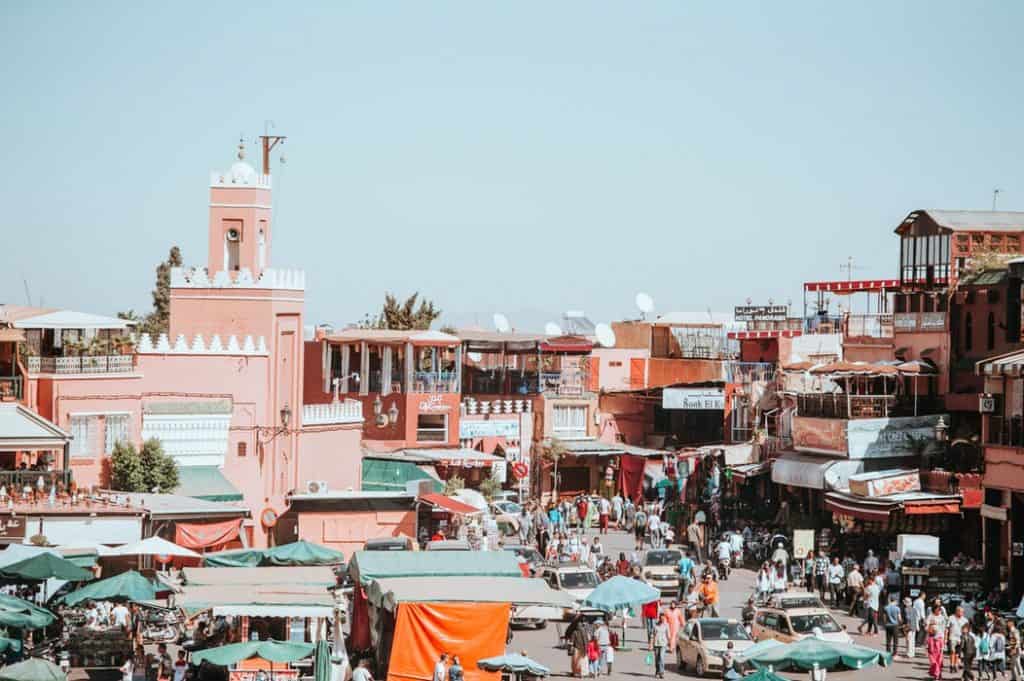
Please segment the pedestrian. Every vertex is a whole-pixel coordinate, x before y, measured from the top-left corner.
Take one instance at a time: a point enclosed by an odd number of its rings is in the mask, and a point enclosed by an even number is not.
[[[1005,679],[1006,674],[1007,641],[1003,630],[1003,626],[1001,622],[996,624],[991,635],[990,646],[990,662],[989,664],[991,677],[994,681],[997,671],[1001,679]]]
[[[912,600],[907,596],[903,601],[904,630],[906,641],[906,655],[909,660],[915,657],[917,637],[918,632],[921,628],[923,623],[921,618]]]
[[[655,674],[656,678],[663,679],[665,670],[665,651],[667,647],[669,638],[669,627],[663,614],[654,629],[653,643],[655,663]]]
[[[133,654],[129,653],[120,667],[121,677],[122,675],[122,681],[133,681],[134,669],[134,658]]]
[[[1007,665],[1010,671],[1011,681],[1021,681],[1022,676],[1021,672],[1020,663],[1021,643],[1020,632],[1015,622],[1007,619],[1007,631],[1006,635],[1007,643],[1006,649],[1007,661]]]
[[[717,582],[709,574],[704,576],[700,592],[701,599],[704,605],[706,616],[715,618],[719,617],[718,602],[719,604],[719,588]]]
[[[973,681],[974,677],[973,669],[976,656],[977,656],[977,640],[972,632],[972,628],[970,622],[966,622],[963,626],[961,633],[962,649],[963,681]]]
[[[695,583],[691,583],[684,604],[686,620],[690,620],[698,617],[698,612],[700,608],[700,592]]]
[[[814,586],[816,586],[820,598],[824,603],[826,600],[826,594],[830,592],[828,573],[829,573],[830,563],[828,558],[824,551],[819,551],[817,556],[814,560]],[[813,588],[808,590],[813,592]]]
[[[581,495],[578,499],[576,505],[576,509],[580,524],[580,528],[582,532],[589,530],[589,518],[588,514],[589,510],[589,503],[587,498],[585,495]]]
[[[623,514],[625,522],[623,527],[621,529],[628,531],[632,531],[636,510],[636,508],[631,499],[626,498],[623,503]]]
[[[668,653],[675,653],[677,635],[684,623],[684,615],[675,599],[670,604],[668,609],[664,613],[670,631],[670,635],[668,645]]]
[[[858,633],[865,633],[863,628],[867,628],[867,635],[877,635],[878,631],[877,623],[880,602],[881,588],[876,581],[872,580],[865,588],[864,603],[864,618],[861,624],[858,628]]]
[[[592,635],[590,639],[587,643],[586,653],[587,653],[589,676],[596,678],[599,674],[600,666],[600,649],[596,637]]]
[[[447,671],[448,653],[441,653],[438,660],[435,665],[433,673],[432,681],[447,681]]]
[[[734,643],[730,640],[727,644],[726,649],[722,656],[722,679],[727,680],[734,677],[730,676],[730,672],[737,673],[735,668],[736,664],[734,653]]]
[[[631,563],[626,557],[624,552],[620,552],[618,560],[616,563],[616,573],[620,576],[629,576],[631,569]]]
[[[850,602],[850,607],[847,615],[852,617],[858,615],[858,610],[862,603],[863,590],[864,584],[864,578],[857,564],[854,564],[851,570],[847,573],[846,580],[847,591]]]
[[[962,607],[957,607],[953,616],[949,617],[946,625],[949,654],[949,669],[950,673],[956,673],[960,668],[960,659],[962,644],[962,638],[963,625],[970,621],[964,616],[964,611]]]
[[[903,623],[903,616],[896,597],[892,596],[884,610],[883,619],[886,636],[886,651],[895,656],[897,652],[900,628]]]
[[[841,565],[838,557],[834,557],[831,565],[829,565],[827,575],[829,592],[832,600],[832,606],[836,608],[840,607],[840,596],[843,591],[846,576],[843,566]]]
[[[638,552],[644,550],[644,540],[647,528],[647,515],[642,506],[638,506],[635,514],[633,528],[634,526],[635,547]]]
[[[687,540],[696,557],[697,562],[703,562],[702,528],[695,518],[687,527]]]
[[[941,611],[941,606],[934,605],[931,613],[926,620],[925,625],[927,633],[927,650],[929,662],[929,677],[936,681],[942,678],[943,648],[946,620]]]
[[[623,529],[623,497],[618,493],[616,493],[612,500],[612,515],[614,524],[616,529]]]
[[[614,658],[614,649],[612,645],[611,633],[606,622],[602,618],[597,624],[596,637],[600,652],[599,674],[603,667],[607,674],[611,675],[612,665]]]
[[[161,642],[158,646],[156,665],[156,675],[157,681],[171,681],[173,674],[173,662],[168,652],[167,645]]]
[[[986,672],[990,671],[991,657],[991,638],[988,630],[982,629],[978,637],[977,649],[979,665],[979,678],[984,680]],[[992,677],[994,680],[994,673]]]
[[[587,646],[592,634],[592,628],[582,614],[577,614],[570,623],[565,632],[565,637],[569,644],[569,649],[571,664],[571,675],[575,677],[581,677],[586,674],[587,666]]]
[[[863,569],[865,574],[872,574],[877,572],[879,568],[879,562],[877,557],[875,557],[873,550],[869,549],[863,563]]]
[[[757,576],[756,587],[756,601],[759,603],[766,603],[769,596],[772,590],[772,570],[769,563],[765,560],[762,564]]]
[[[689,589],[690,584],[694,582],[694,572],[695,566],[693,561],[690,557],[688,551],[684,549],[681,553],[682,557],[678,563],[679,582],[678,597],[680,601],[684,599]]]
[[[774,570],[772,570],[771,579],[771,593],[776,594],[783,593],[787,590],[788,586],[785,567],[784,563],[780,561],[776,563]]]
[[[803,564],[803,584],[805,591],[813,593],[815,590],[814,582],[815,566],[815,556],[813,551],[809,551],[805,557]]]
[[[918,646],[923,646],[926,634],[924,623],[927,617],[927,609],[924,592],[922,589],[918,594],[913,603],[914,608],[918,615],[919,628],[916,642]]]
[[[656,509],[652,509],[647,518],[647,526],[650,544],[652,548],[661,548],[661,521],[658,513]]]
[[[609,525],[609,521],[611,510],[611,503],[606,497],[602,497],[598,500],[599,534],[607,534]]]
[[[642,615],[648,640],[648,648],[653,650],[653,641],[654,629],[659,617],[660,599],[658,599],[647,603],[642,606]]]
[[[186,660],[186,651],[183,649],[179,649],[176,659],[173,666],[173,681],[184,681],[188,667],[188,664]]]
[[[373,677],[369,670],[369,662],[368,658],[361,658],[352,673],[352,681],[374,681]]]

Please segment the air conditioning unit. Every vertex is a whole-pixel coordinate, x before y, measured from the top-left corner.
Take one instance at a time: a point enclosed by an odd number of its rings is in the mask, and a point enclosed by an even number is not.
[[[318,495],[327,494],[329,491],[329,486],[327,481],[310,480],[306,484],[306,493],[312,495]]]
[[[981,394],[979,397],[979,413],[994,413],[996,409],[996,397],[990,394]]]

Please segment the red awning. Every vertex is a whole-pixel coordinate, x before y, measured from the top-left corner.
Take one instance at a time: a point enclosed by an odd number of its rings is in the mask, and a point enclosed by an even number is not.
[[[839,294],[846,294],[860,292],[882,291],[900,288],[900,279],[883,279],[881,280],[849,280],[808,282],[804,282],[804,290],[808,292],[829,292]]]
[[[907,515],[927,515],[950,514],[960,514],[960,503],[957,501],[948,501],[946,502],[924,502],[912,503],[908,502],[904,504],[904,513]]]
[[[460,515],[468,515],[483,512],[478,509],[456,499],[436,493],[430,493],[419,496],[417,501],[422,501],[442,510]]]
[[[898,508],[899,504],[891,503],[879,503],[875,502],[865,503],[845,497],[840,497],[830,493],[826,495],[825,502],[826,509],[834,513],[871,521],[883,521],[888,519],[892,511]]]

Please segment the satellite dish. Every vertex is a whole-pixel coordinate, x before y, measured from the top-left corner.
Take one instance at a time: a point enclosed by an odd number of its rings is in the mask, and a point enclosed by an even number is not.
[[[598,323],[595,328],[595,332],[598,342],[604,347],[614,347],[616,342],[616,337],[614,332],[610,325],[605,323]]]
[[[557,336],[562,335],[563,332],[561,327],[557,323],[551,322],[547,322],[544,327],[545,334],[551,336]]]
[[[645,315],[651,312],[654,308],[654,302],[652,297],[648,294],[643,292],[636,293],[635,303],[640,312]]]
[[[495,313],[493,316],[493,323],[496,330],[500,333],[506,333],[510,331],[511,327],[509,321],[505,315],[501,313]]]
[[[475,363],[480,363],[482,359],[482,353],[471,351],[467,353],[469,359]]]

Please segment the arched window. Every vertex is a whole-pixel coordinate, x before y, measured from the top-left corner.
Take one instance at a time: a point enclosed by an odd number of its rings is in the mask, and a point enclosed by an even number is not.
[[[996,325],[994,312],[990,312],[988,315],[987,324],[987,350],[993,350],[995,345]]]
[[[973,346],[973,320],[971,312],[967,312],[965,316],[964,327],[964,350],[968,352],[972,350]]]

